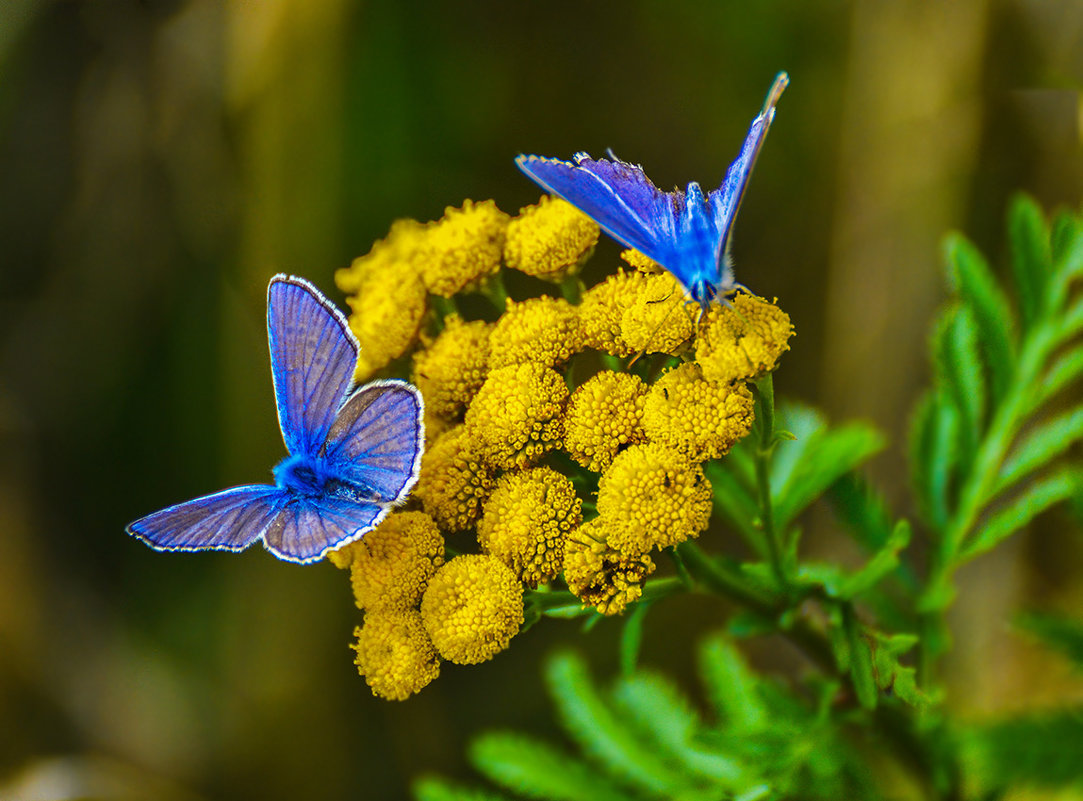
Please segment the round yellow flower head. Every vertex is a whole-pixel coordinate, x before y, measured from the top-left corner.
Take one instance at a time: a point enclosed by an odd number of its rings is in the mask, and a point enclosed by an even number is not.
[[[754,399],[746,384],[719,384],[705,379],[696,363],[684,363],[666,373],[652,385],[646,399],[643,415],[643,425],[650,440],[664,444],[680,451],[695,463],[727,454],[733,444],[749,432],[754,418]]]
[[[506,474],[501,478],[485,506],[482,518],[477,527],[479,542],[484,552],[493,555],[512,568],[520,581],[532,587],[552,580],[560,574],[563,562],[565,541],[569,532],[579,526],[582,519],[581,504],[569,479],[549,467],[539,467]]]
[[[543,195],[538,204],[521,209],[519,216],[511,220],[508,226],[504,254],[507,265],[533,276],[558,283],[576,271],[596,244],[599,237],[599,227],[594,221],[570,204],[560,198]]]
[[[560,445],[563,432],[562,413],[568,397],[568,390],[563,378],[551,368],[535,363],[519,364],[493,369],[466,412],[465,422],[469,436],[474,438],[484,459],[496,467],[507,469],[527,466]]]
[[[423,348],[415,352],[412,381],[422,393],[426,411],[450,420],[455,418],[472,398],[483,383],[488,372],[490,332],[493,326],[483,321],[465,322],[455,313],[444,318],[444,330],[433,340],[426,342],[423,338]]]
[[[351,566],[351,581],[356,602],[359,607],[366,610],[405,609],[416,607],[429,580],[444,561],[444,541],[433,519],[422,511],[395,511],[353,546],[354,557]]]
[[[425,237],[428,226],[412,219],[399,219],[392,224],[387,236],[374,244],[369,253],[354,260],[349,267],[337,270],[335,274],[335,283],[345,294],[357,294],[372,275],[388,270],[397,271],[400,275],[408,272],[418,274],[416,256]]]
[[[639,272],[657,274],[665,272],[665,268],[644,254],[637,250],[633,249],[626,249],[620,254],[621,258],[628,264]]]
[[[476,288],[484,278],[496,272],[500,266],[509,216],[497,208],[492,200],[476,203],[466,199],[461,209],[448,207],[443,217],[428,227],[424,241],[417,256],[417,263],[424,283],[429,292],[448,298],[461,291]]]
[[[421,601],[421,618],[439,656],[457,664],[476,664],[487,660],[506,648],[523,623],[523,588],[511,569],[498,559],[488,555],[469,554],[457,557],[446,563],[434,576]]]
[[[732,300],[732,307],[716,306],[711,308],[703,321],[697,341],[697,359],[707,379],[721,383],[758,377],[774,369],[781,354],[790,348],[788,342],[794,331],[789,316],[775,305],[763,299],[744,293],[738,293]]]
[[[627,445],[646,441],[647,437],[642,420],[648,387],[637,375],[604,370],[591,378],[572,392],[565,417],[564,449],[578,463],[592,472],[600,473],[609,467],[619,450]]]
[[[564,576],[570,590],[586,605],[594,606],[603,615],[621,614],[628,604],[639,599],[642,594],[643,582],[655,569],[655,562],[644,552],[619,550],[608,543],[609,520],[601,516],[584,524],[569,537],[565,553]]]
[[[638,352],[623,339],[621,332],[621,320],[626,309],[638,301],[645,277],[639,273],[620,270],[583,293],[579,311],[584,340],[584,345],[619,357],[630,356]]]
[[[454,533],[472,528],[480,517],[483,502],[489,495],[494,484],[494,471],[481,457],[474,438],[462,424],[447,431],[423,454],[418,482],[412,495],[420,500],[426,512],[431,515],[441,530]]]
[[[565,362],[583,347],[583,336],[580,328],[577,308],[563,299],[542,296],[518,302],[508,299],[506,311],[497,322],[490,338],[490,369],[531,362],[553,367]]]
[[[638,352],[678,354],[686,348],[694,333],[694,315],[686,306],[684,288],[672,274],[667,272],[660,274],[641,274],[640,290],[635,300],[622,313],[620,326],[621,338],[633,351]]]
[[[599,514],[610,519],[607,541],[610,546],[626,552],[645,552],[655,547],[665,548],[699,535],[708,525],[712,504],[711,487],[699,466],[690,462],[677,451],[656,443],[648,443],[632,446],[618,455],[600,479],[597,506]]]
[[[364,626],[355,628],[356,643],[351,646],[356,652],[355,664],[375,695],[390,700],[404,700],[422,689],[439,675],[440,667],[436,651],[422,623],[421,616],[416,609],[404,610],[384,610],[366,613]]]

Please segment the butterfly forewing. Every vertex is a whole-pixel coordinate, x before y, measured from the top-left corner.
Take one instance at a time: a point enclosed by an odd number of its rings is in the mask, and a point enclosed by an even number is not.
[[[331,429],[324,451],[325,458],[343,472],[345,478],[372,490],[381,501],[394,504],[403,498],[416,481],[424,444],[421,395],[412,385],[397,381],[381,381],[362,386],[351,395],[341,409]]]
[[[268,330],[273,378],[280,425],[285,443],[291,454],[316,455],[325,440],[351,382],[357,358],[358,346],[341,313],[308,282],[295,277],[277,276],[271,281],[268,291]]]
[[[329,552],[356,540],[375,527],[387,515],[388,507],[379,504],[329,497],[304,498],[300,497],[292,500],[273,521],[263,535],[265,547],[281,559],[302,564],[317,561]]]
[[[250,485],[236,487],[169,507],[131,523],[126,529],[156,549],[187,551],[213,549],[235,551],[243,550],[261,537],[274,520],[286,499],[285,491],[267,485]]]

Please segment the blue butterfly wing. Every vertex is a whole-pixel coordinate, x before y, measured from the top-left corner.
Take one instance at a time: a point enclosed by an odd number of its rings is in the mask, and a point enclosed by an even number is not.
[[[260,538],[273,522],[288,497],[282,489],[266,485],[249,485],[236,487],[166,508],[129,524],[127,531],[157,550],[172,551],[225,550],[232,551],[243,550]]]
[[[547,191],[557,195],[578,208],[597,222],[606,233],[627,247],[636,249],[668,268],[675,263],[677,219],[683,205],[683,197],[663,192],[656,188],[640,167],[620,160],[593,159],[583,152],[574,156],[574,163],[532,155],[519,155],[515,161],[523,172]]]
[[[424,447],[423,402],[418,390],[405,382],[389,380],[373,382],[357,389],[343,405],[329,434],[323,456],[344,479],[370,490],[374,499],[393,504],[403,499],[416,481]]]
[[[273,378],[279,419],[284,441],[290,453],[315,456],[325,441],[352,380],[358,353],[358,345],[343,316],[334,305],[311,284],[300,278],[278,275],[271,280],[268,290],[268,330]]]
[[[316,562],[329,552],[358,539],[378,525],[389,511],[389,507],[379,504],[334,497],[299,497],[295,496],[272,521],[263,536],[264,544],[269,551],[283,560],[303,564]]]

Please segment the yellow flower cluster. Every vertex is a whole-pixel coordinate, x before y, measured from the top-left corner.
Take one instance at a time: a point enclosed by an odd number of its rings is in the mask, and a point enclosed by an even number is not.
[[[675,277],[635,250],[621,254],[630,267],[585,288],[579,272],[598,241],[598,226],[564,201],[544,197],[511,219],[491,202],[466,202],[432,223],[400,221],[365,255],[335,276],[354,311],[349,322],[362,344],[357,376],[410,374],[425,399],[427,446],[407,511],[396,511],[364,538],[329,556],[333,563],[350,571],[355,598],[366,616],[355,641],[356,664],[376,695],[400,700],[418,691],[439,674],[441,659],[465,665],[485,661],[505,649],[523,624],[526,591],[562,581],[581,602],[607,615],[618,614],[641,598],[645,582],[655,569],[654,552],[699,536],[709,525],[713,495],[701,463],[724,456],[752,427],[754,403],[746,382],[774,369],[793,332],[788,316],[772,303],[742,293],[700,315]],[[561,296],[524,297],[529,280],[501,266],[558,284]],[[458,556],[445,563],[444,540],[450,536]],[[630,371],[629,363],[645,353],[659,354]]]

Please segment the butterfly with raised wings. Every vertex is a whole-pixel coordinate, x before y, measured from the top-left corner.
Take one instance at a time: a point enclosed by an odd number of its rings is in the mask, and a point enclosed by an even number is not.
[[[776,103],[789,82],[785,72],[777,74],[760,114],[753,121],[737,158],[729,167],[719,188],[705,195],[697,182],[689,183],[685,192],[662,192],[650,180],[640,166],[622,161],[609,152],[610,158],[594,159],[584,152],[574,154],[572,162],[533,155],[520,155],[515,161],[522,171],[547,191],[564,199],[595,220],[602,229],[623,245],[645,254],[673,274],[704,311],[713,300],[728,297],[737,289],[729,257],[731,231],[756,160],[774,116]]]
[[[126,530],[156,549],[165,551],[242,550],[259,540],[279,559],[303,564],[314,562],[375,528],[394,506],[403,501],[417,480],[424,444],[422,397],[416,388],[405,382],[392,380],[372,382],[349,392],[360,346],[339,310],[307,280],[279,274],[269,282],[267,322],[273,383],[281,432],[289,455],[273,467],[274,485],[241,485],[169,507],[130,523]]]

